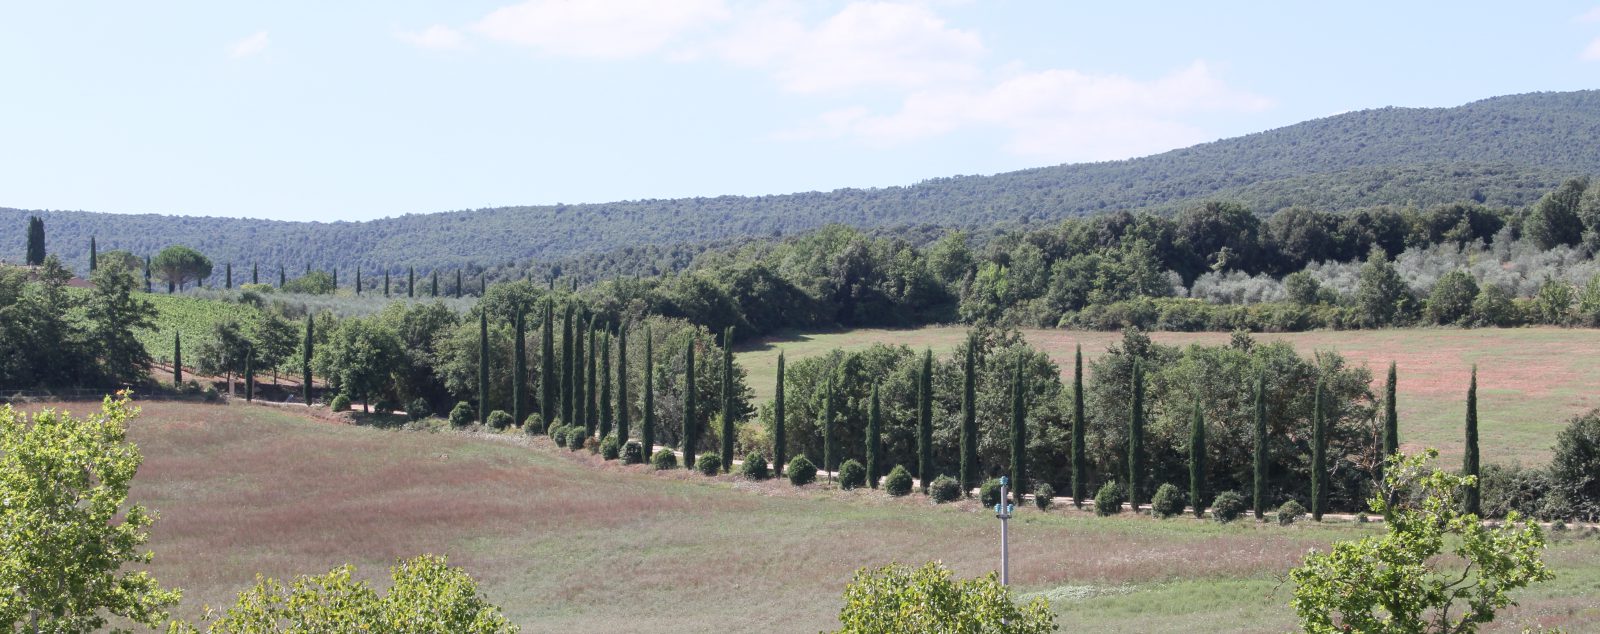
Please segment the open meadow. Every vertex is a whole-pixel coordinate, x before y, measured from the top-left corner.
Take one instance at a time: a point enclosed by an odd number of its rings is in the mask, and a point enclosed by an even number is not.
[[[423,552],[443,553],[479,580],[489,598],[529,632],[684,632],[716,630],[811,632],[834,628],[840,593],[854,570],[862,566],[941,559],[963,576],[984,574],[996,566],[998,522],[974,502],[935,507],[919,494],[896,500],[874,491],[838,491],[824,484],[797,489],[785,482],[750,482],[726,475],[712,480],[687,471],[659,472],[558,449],[546,439],[511,435],[389,430],[312,417],[299,407],[150,402],[130,429],[145,458],[131,497],[161,514],[148,545],[156,556],[149,568],[164,584],[185,589],[184,614],[227,604],[260,573],[281,578],[353,562],[362,577],[379,580],[395,559]],[[1279,633],[1294,627],[1287,572],[1308,549],[1381,531],[1377,524],[1267,525],[1125,516],[1102,518],[1072,510],[1029,510],[1013,522],[1013,580],[1022,592],[1049,595],[1064,631],[1191,632],[1197,629]],[[1562,626],[1578,632],[1600,630],[1600,536],[1574,531],[1554,541],[1546,557],[1558,577],[1518,595],[1523,607],[1507,613],[1494,631],[1518,631],[1523,625]]]
[[[1463,443],[1464,400],[1472,364],[1479,365],[1479,400],[1483,454],[1486,464],[1519,461],[1530,467],[1548,462],[1557,435],[1568,418],[1600,405],[1600,330],[1535,327],[1503,329],[1424,328],[1253,334],[1258,341],[1288,341],[1303,355],[1319,350],[1335,350],[1356,365],[1364,364],[1372,370],[1374,394],[1380,395],[1387,364],[1395,361],[1399,377],[1398,400],[1402,449],[1438,448],[1446,461],[1458,461]],[[946,354],[962,342],[966,327],[931,327],[911,330],[862,330],[781,336],[750,344],[738,353],[737,360],[749,373],[748,382],[759,402],[772,398],[778,351],[785,351],[790,361],[836,349],[860,349],[879,343],[932,349],[936,354]],[[1122,337],[1118,332],[1025,329],[1027,340],[1050,355],[1062,369],[1064,381],[1071,381],[1073,346],[1082,344],[1086,366]],[[1158,343],[1179,346],[1191,344],[1226,345],[1229,333],[1153,332],[1150,337]]]

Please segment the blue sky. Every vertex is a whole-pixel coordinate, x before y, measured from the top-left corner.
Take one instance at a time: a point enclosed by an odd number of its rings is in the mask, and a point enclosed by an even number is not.
[[[322,220],[351,220],[489,206],[799,191],[906,184],[937,176],[991,173],[1058,163],[1129,158],[1357,109],[1386,106],[1450,106],[1505,93],[1600,88],[1600,2],[1132,3],[998,0],[974,1],[811,2],[712,0],[385,1],[334,2],[14,2],[0,5],[0,206]]]

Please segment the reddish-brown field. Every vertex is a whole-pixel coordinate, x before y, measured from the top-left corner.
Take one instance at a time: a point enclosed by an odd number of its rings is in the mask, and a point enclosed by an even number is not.
[[[153,573],[166,584],[185,588],[184,614],[226,604],[259,573],[282,578],[354,562],[364,577],[380,580],[393,560],[422,552],[444,553],[480,580],[487,595],[530,632],[669,632],[735,630],[814,632],[833,627],[842,587],[858,566],[941,559],[964,576],[994,569],[998,522],[974,503],[936,508],[919,496],[893,500],[879,493],[704,477],[682,471],[660,473],[557,449],[541,438],[381,430],[306,417],[303,409],[148,402],[130,434],[146,456],[132,496],[161,514],[152,532]],[[1350,524],[1284,527],[1128,517],[1100,518],[1074,511],[1025,509],[1013,523],[1014,580],[1022,591],[1047,594],[1068,630],[1157,632],[1194,630],[1281,631],[1294,627],[1284,575],[1308,549],[1381,529]],[[1564,540],[1549,552],[1559,580],[1520,596],[1525,606],[1507,625],[1537,621],[1580,629],[1600,627],[1600,538]]]

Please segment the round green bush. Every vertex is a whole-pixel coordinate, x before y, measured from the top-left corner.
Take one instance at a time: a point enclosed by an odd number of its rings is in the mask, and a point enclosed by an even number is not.
[[[386,399],[381,399],[372,405],[374,411],[381,414],[391,414],[400,409],[399,405],[394,401]]]
[[[622,449],[621,456],[624,464],[641,464],[644,460],[643,449],[639,442],[635,441],[630,441]]]
[[[1158,488],[1151,501],[1151,513],[1158,518],[1165,519],[1182,513],[1185,505],[1184,495],[1176,486],[1170,483],[1165,483]]]
[[[1037,508],[1041,510],[1047,510],[1053,504],[1054,492],[1053,488],[1049,483],[1044,483],[1036,487],[1034,493],[1034,498]]]
[[[459,427],[463,427],[471,424],[475,417],[475,413],[470,403],[464,402],[458,402],[450,412],[448,418],[452,426]]]
[[[933,480],[930,485],[930,495],[936,503],[945,503],[957,501],[962,497],[961,485],[954,478],[947,475],[941,475]]]
[[[662,448],[654,453],[651,458],[651,464],[657,470],[666,470],[678,468],[678,459],[676,454],[671,450],[667,448]]]
[[[696,470],[702,474],[708,476],[716,476],[721,470],[722,466],[720,457],[714,454],[707,453],[699,456],[694,465]]]
[[[1214,519],[1222,523],[1229,523],[1239,518],[1247,510],[1247,505],[1242,495],[1232,490],[1218,495],[1212,504],[1211,511]]]
[[[414,421],[425,419],[433,414],[427,400],[419,397],[410,401],[406,407],[406,413],[409,419]]]
[[[589,437],[586,429],[581,426],[572,426],[567,428],[567,449],[574,451],[578,451],[584,448],[586,442]]]
[[[217,402],[220,398],[220,394],[216,388],[208,385],[203,392],[203,397],[206,402]]]
[[[789,460],[786,471],[787,477],[793,486],[804,486],[815,481],[817,473],[817,468],[809,459],[802,455]]]
[[[848,490],[866,486],[866,471],[864,466],[853,458],[841,464],[838,471],[838,480],[841,488]]]
[[[350,401],[349,397],[342,393],[341,393],[334,396],[330,403],[330,410],[336,412],[342,412],[350,409]]]
[[[1554,533],[1563,533],[1567,531],[1568,527],[1565,521],[1561,519],[1552,520],[1550,527],[1550,531]]]
[[[741,467],[741,475],[750,480],[764,480],[770,477],[767,461],[759,452],[751,452],[745,457]]]
[[[992,508],[1000,503],[1000,480],[992,478],[983,483],[980,488],[980,500],[985,507]]]
[[[907,469],[902,465],[898,465],[884,478],[883,488],[889,495],[898,497],[908,495],[912,489],[913,480],[911,475]]]
[[[558,423],[553,423],[549,429],[548,434],[558,447],[565,448],[567,439],[565,433],[565,428]]]
[[[1107,482],[1097,491],[1094,500],[1096,514],[1100,516],[1108,516],[1121,513],[1123,510],[1122,506],[1125,501],[1125,490],[1113,479]]]
[[[600,454],[604,460],[615,460],[619,458],[621,449],[619,439],[614,435],[608,435],[600,444]]]
[[[1301,504],[1294,500],[1289,500],[1279,507],[1277,514],[1277,520],[1279,524],[1285,526],[1293,524],[1300,519],[1306,514],[1306,510]]]
[[[510,426],[513,422],[512,416],[508,413],[502,410],[494,410],[489,415],[486,422],[489,427],[496,429],[504,429]]]
[[[1365,524],[1370,522],[1370,518],[1367,514],[1363,512],[1358,514],[1356,518],[1356,522],[1360,524]]]

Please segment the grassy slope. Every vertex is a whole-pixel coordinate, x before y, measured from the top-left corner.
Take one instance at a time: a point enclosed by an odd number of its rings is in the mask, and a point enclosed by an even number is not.
[[[259,572],[276,576],[320,571],[350,561],[368,578],[381,577],[393,559],[421,552],[445,553],[481,581],[488,596],[530,630],[588,632],[771,629],[812,632],[832,626],[843,584],[858,566],[941,559],[966,576],[993,568],[997,522],[974,504],[933,508],[917,497],[893,501],[878,494],[721,479],[715,482],[681,471],[662,474],[557,450],[543,440],[387,431],[307,419],[302,412],[261,406],[149,403],[130,433],[146,455],[133,497],[162,514],[151,534],[155,576],[186,590],[185,613],[226,603]],[[1291,590],[1279,581],[1306,549],[1378,530],[1352,525],[1277,527],[1124,517],[1104,519],[1073,511],[1027,512],[1013,526],[1014,578],[1023,591],[1049,593],[1071,629],[1089,631],[1188,632],[1198,624],[1211,630],[1284,631],[1294,624],[1286,606]],[[1520,596],[1525,609],[1509,625],[1532,619],[1579,628],[1600,626],[1600,539],[1562,541],[1548,555],[1560,579]]]
[[[1405,447],[1414,449],[1426,446],[1438,447],[1449,461],[1461,452],[1465,394],[1472,363],[1479,364],[1481,433],[1485,461],[1542,464],[1548,460],[1556,435],[1567,418],[1600,405],[1591,387],[1600,381],[1600,336],[1593,330],[1548,328],[1513,329],[1403,329],[1372,331],[1331,331],[1254,335],[1261,341],[1284,340],[1307,355],[1314,350],[1335,350],[1357,364],[1366,363],[1373,371],[1378,393],[1389,361],[1398,363],[1401,429]],[[956,326],[899,331],[874,330],[794,335],[761,342],[738,354],[738,361],[749,371],[749,381],[758,399],[765,400],[772,394],[778,350],[786,351],[790,362],[835,348],[860,349],[878,342],[931,348],[939,354],[957,347],[967,329]],[[1070,381],[1073,346],[1082,343],[1087,364],[1120,339],[1119,333],[1048,330],[1027,330],[1028,339],[1053,357]],[[1153,333],[1153,340],[1169,345],[1227,344],[1228,333]]]

